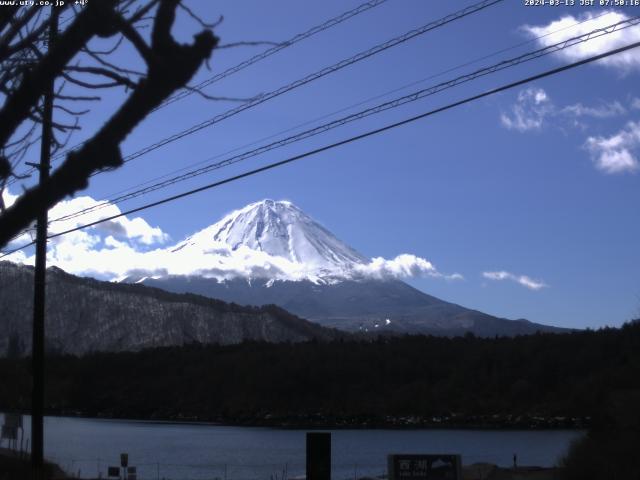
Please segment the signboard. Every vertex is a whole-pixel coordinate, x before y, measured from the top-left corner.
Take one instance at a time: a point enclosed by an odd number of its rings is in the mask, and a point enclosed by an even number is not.
[[[460,455],[450,454],[433,454],[423,455],[401,454],[388,455],[388,480],[462,480],[461,467],[461,459]]]
[[[120,477],[120,467],[116,467],[110,466],[108,468],[108,477]]]
[[[126,468],[128,465],[128,454],[126,453],[121,453],[120,456],[121,463],[121,467],[122,467]]]

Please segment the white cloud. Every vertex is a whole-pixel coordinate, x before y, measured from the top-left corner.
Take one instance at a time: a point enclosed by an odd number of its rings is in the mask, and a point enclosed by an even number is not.
[[[535,130],[541,130],[545,125],[553,120],[556,125],[562,126],[567,124],[567,119],[573,120],[568,125],[579,126],[585,126],[576,122],[576,119],[586,117],[597,119],[607,119],[627,114],[627,109],[618,101],[604,102],[594,105],[585,105],[579,102],[574,104],[563,106],[556,106],[544,89],[534,87],[530,87],[519,92],[516,101],[511,107],[508,113],[502,113],[500,118],[503,126],[511,130],[516,130],[522,133]]]
[[[626,109],[617,101],[610,103],[606,103],[596,106],[586,106],[581,103],[570,105],[562,108],[559,112],[577,117],[591,117],[601,119],[614,117],[626,114]]]
[[[31,228],[29,231],[21,234],[10,241],[7,246],[7,250],[13,249],[30,242],[33,240],[32,235],[35,239],[35,228]],[[11,193],[7,187],[2,192],[2,199],[4,203],[5,208],[8,208],[14,204],[18,196]],[[14,257],[6,258],[20,263],[25,259],[17,252]],[[14,258],[18,258],[21,260],[14,260]]]
[[[627,123],[624,129],[609,137],[589,137],[586,142],[585,146],[592,156],[596,168],[606,173],[611,174],[630,172],[635,172],[640,168],[640,164],[636,155],[637,151],[640,146],[640,122],[632,122]]]
[[[3,258],[0,261],[10,261],[16,263],[22,264],[24,263],[28,263],[26,254],[21,250],[19,250]]]
[[[140,249],[165,242],[169,238],[160,228],[150,226],[144,219],[137,217],[131,219],[123,217],[82,230],[73,232],[50,240],[47,256],[47,264],[57,266],[72,273],[95,275],[108,279],[115,271],[124,268],[133,259]],[[60,202],[49,211],[50,226],[49,233],[53,234],[72,229],[81,225],[119,214],[121,209],[109,203],[100,209],[75,218],[58,219],[84,209],[96,206],[99,203],[90,197],[84,196]],[[5,258],[20,263],[34,264],[34,256],[28,256],[21,250]],[[14,248],[32,240],[30,234],[25,234],[11,243]],[[10,200],[17,197],[6,191]]]
[[[553,121],[557,126],[568,125],[585,128],[587,126],[578,120],[583,117],[589,117],[597,119],[606,119],[627,114],[627,110],[619,101],[603,102],[597,105],[586,105],[578,103],[558,108],[543,89],[531,87],[519,92],[516,102],[511,108],[510,113],[501,115],[501,122],[506,128],[524,132],[542,129],[545,124]],[[597,136],[589,136],[585,143],[585,147],[591,154],[595,167],[602,172],[609,174],[634,172],[640,169],[640,164],[637,151],[640,146],[640,122],[631,121],[619,132],[609,137]],[[632,109],[640,109],[640,99],[634,98],[630,103]],[[572,119],[572,123],[562,122],[568,118]]]
[[[7,246],[7,250],[13,249],[15,248],[19,248],[23,245],[28,244],[35,240],[36,232],[35,225],[32,225],[28,230],[9,241]]]
[[[625,14],[617,11],[612,11],[608,14],[598,17],[602,12],[588,12],[577,17],[571,15],[565,16],[546,25],[536,26],[524,25],[523,30],[529,35],[537,39],[537,43],[542,47],[546,47],[574,37],[589,33],[596,29],[603,28],[630,18]],[[558,57],[563,60],[573,62],[636,42],[640,41],[640,30],[634,26],[594,38],[554,53]],[[614,68],[625,73],[631,70],[640,68],[640,53],[635,48],[603,59],[596,63],[604,66]]]
[[[74,228],[78,226],[120,214],[120,209],[114,204],[99,202],[88,196],[83,196],[69,200],[61,201],[50,210],[49,217],[52,222],[49,230],[54,233]],[[150,226],[144,219],[137,217],[130,219],[125,216],[96,225],[90,229],[105,234],[110,234],[117,238],[125,238],[146,245],[166,242],[170,237],[159,228]],[[66,217],[76,212],[97,207],[101,207],[78,217],[64,219],[59,221],[55,219]]]
[[[102,241],[103,235],[108,234],[113,238],[118,238],[145,246],[149,246],[166,242],[170,237],[159,228],[150,226],[144,219],[137,217],[130,219],[126,217],[121,217],[116,219],[102,223],[84,230],[71,233],[51,240],[51,250],[48,254],[67,261],[75,256],[76,252],[88,251],[96,248]],[[101,204],[89,196],[85,196],[61,201],[49,211],[50,226],[49,233],[54,234],[105,218],[120,214],[120,209],[114,204],[105,204],[101,208],[74,218],[63,218],[79,211],[100,205]],[[11,242],[12,248],[33,241],[32,232],[23,234]],[[7,207],[11,205],[19,197],[6,190],[2,193]],[[18,257],[10,256],[12,260]]]
[[[161,246],[169,237],[158,227],[153,227],[140,217],[130,218],[122,217],[86,229],[65,234],[50,241],[46,261],[70,273],[112,280],[133,276],[142,277],[162,275],[197,275],[220,279],[236,278],[305,279],[318,280],[322,277],[349,278],[401,278],[421,276],[428,276],[451,280],[462,280],[461,274],[446,275],[441,273],[427,259],[403,253],[390,261],[381,257],[373,258],[368,264],[353,264],[340,271],[332,272],[316,271],[310,266],[243,246],[233,248],[226,243],[213,241],[210,237],[203,241],[198,236],[208,234],[206,229],[197,233],[188,240],[168,247]],[[50,233],[61,232],[93,221],[120,213],[118,206],[110,204],[85,216],[67,219],[52,223]],[[62,202],[51,209],[50,216],[52,220],[98,204],[94,199],[85,196]],[[21,263],[34,264],[34,257],[19,251],[5,259]]]
[[[434,267],[432,263],[425,259],[411,254],[401,254],[391,260],[380,257],[373,258],[370,263],[356,266],[354,270],[358,274],[367,277],[380,279],[389,278],[403,278],[425,276],[444,278],[451,280],[462,280],[463,276],[457,273],[450,275],[445,275],[441,273]]]
[[[539,290],[548,286],[542,281],[535,280],[525,275],[516,275],[506,271],[494,271],[490,272],[483,272],[483,277],[490,280],[500,281],[507,280],[515,282],[529,289],[534,290]]]
[[[501,114],[501,123],[508,129],[516,130],[522,132],[533,130],[540,130],[543,126],[545,118],[554,111],[553,104],[544,90],[540,88],[530,87],[519,92],[516,103],[511,108],[511,112]]]

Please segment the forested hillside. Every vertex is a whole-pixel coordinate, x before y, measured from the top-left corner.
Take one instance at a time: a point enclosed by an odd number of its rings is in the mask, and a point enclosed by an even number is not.
[[[378,425],[407,425],[434,424],[511,426],[515,427],[578,426],[602,414],[613,399],[640,390],[640,323],[636,322],[620,328],[562,334],[542,334],[512,338],[481,339],[472,336],[449,338],[416,336],[380,338],[376,341],[348,341],[271,344],[254,342],[225,346],[198,345],[150,349],[135,353],[127,352],[50,357],[47,364],[47,406],[51,413],[78,413],[94,416],[177,419],[182,418],[256,424]],[[29,360],[0,360],[0,408],[23,409],[29,407]]]
[[[143,286],[106,282],[72,275],[52,266],[47,274],[46,337],[47,350],[78,355],[93,351],[122,351],[183,344],[193,342],[224,344],[240,343],[246,340],[275,342],[308,340],[315,338],[327,340],[337,338],[340,334],[299,318],[276,306],[247,307],[190,294],[177,294]],[[25,352],[31,351],[34,271],[33,267],[0,261],[0,352],[8,351],[11,340]]]

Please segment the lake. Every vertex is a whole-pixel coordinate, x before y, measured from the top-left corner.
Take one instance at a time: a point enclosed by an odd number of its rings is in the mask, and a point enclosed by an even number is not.
[[[288,430],[258,427],[242,427],[194,424],[56,417],[45,417],[45,457],[56,462],[70,473],[79,473],[84,477],[106,477],[107,466],[119,466],[119,453],[129,453],[129,464],[137,467],[138,479],[248,480],[253,479],[282,480],[283,475],[289,478],[303,475],[305,467],[305,430]],[[572,440],[581,436],[583,432],[572,430],[518,431],[514,430],[338,430],[332,431],[332,479],[339,480],[378,475],[386,472],[386,455],[390,453],[460,453],[464,463],[487,462],[510,467],[514,452],[520,465],[552,466],[566,450]],[[25,416],[24,428],[25,442],[30,433],[30,418]]]

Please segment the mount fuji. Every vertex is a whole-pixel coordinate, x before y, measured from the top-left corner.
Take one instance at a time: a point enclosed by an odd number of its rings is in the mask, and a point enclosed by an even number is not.
[[[564,331],[559,328],[533,323],[526,320],[506,320],[441,300],[418,290],[399,279],[416,273],[446,278],[427,260],[411,255],[401,255],[392,260],[377,258],[370,260],[343,242],[289,201],[263,200],[246,206],[227,215],[221,220],[165,250],[173,267],[135,273],[119,280],[128,283],[140,283],[176,293],[193,293],[243,305],[260,305],[274,304],[315,323],[348,331],[415,333],[443,335],[457,335],[469,332],[482,336],[527,334],[539,331]]]
[[[211,254],[227,258],[232,257],[231,264],[237,260],[237,256],[232,252],[240,252],[253,271],[264,267],[264,272],[254,271],[245,276],[276,280],[308,280],[324,283],[355,276],[359,267],[367,263],[367,259],[344,243],[290,202],[284,201],[263,200],[249,205],[226,216],[221,220],[189,237],[170,250],[191,257],[201,257]],[[207,272],[216,277],[221,272]],[[220,259],[222,265],[226,262]],[[255,261],[254,265],[251,256]]]

